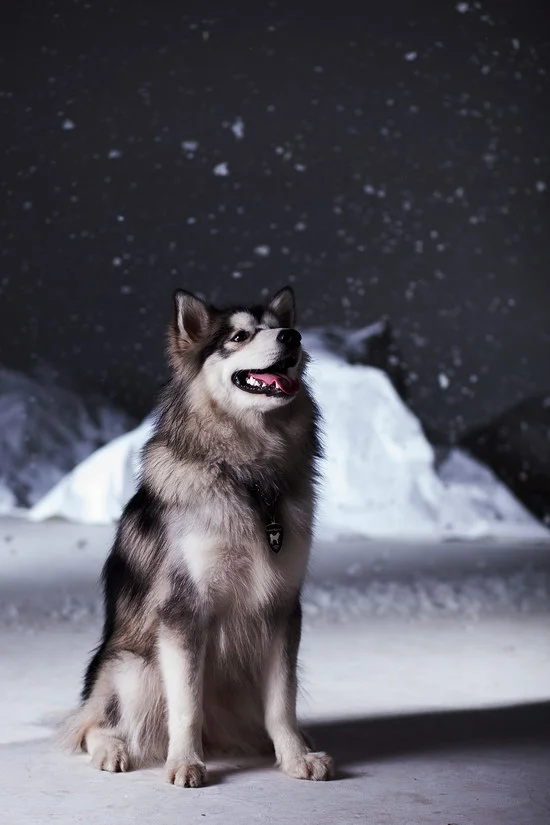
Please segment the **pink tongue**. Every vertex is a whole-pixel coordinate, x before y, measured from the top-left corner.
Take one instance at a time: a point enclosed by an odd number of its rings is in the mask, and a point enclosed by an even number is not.
[[[292,378],[286,375],[280,374],[258,373],[250,372],[249,375],[254,378],[268,385],[276,384],[277,388],[286,394],[291,395],[296,393],[299,388],[299,382],[297,378]]]

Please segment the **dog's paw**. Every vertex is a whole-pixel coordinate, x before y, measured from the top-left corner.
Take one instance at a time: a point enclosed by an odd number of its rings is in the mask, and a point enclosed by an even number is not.
[[[100,770],[112,772],[125,772],[129,770],[130,762],[127,747],[123,741],[115,738],[110,738],[100,745],[94,751],[91,757],[92,764]]]
[[[332,757],[323,752],[310,752],[282,763],[281,767],[284,772],[293,778],[316,781],[325,781],[331,779],[334,775],[334,769]]]
[[[195,788],[200,787],[205,784],[207,776],[206,767],[203,762],[198,761],[190,762],[181,761],[183,762],[169,761],[166,766],[166,781],[178,787],[191,787]]]

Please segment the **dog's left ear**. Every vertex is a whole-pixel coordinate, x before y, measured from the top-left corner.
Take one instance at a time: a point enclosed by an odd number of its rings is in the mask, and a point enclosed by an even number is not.
[[[276,293],[269,304],[267,309],[277,317],[282,327],[287,328],[293,328],[295,323],[295,301],[293,289],[287,286]]]

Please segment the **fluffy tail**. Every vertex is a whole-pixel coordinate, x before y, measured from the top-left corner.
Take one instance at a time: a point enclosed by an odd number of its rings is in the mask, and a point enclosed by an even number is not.
[[[84,742],[87,732],[93,727],[99,724],[101,720],[94,708],[90,706],[90,702],[87,702],[65,715],[63,719],[58,720],[56,738],[58,745],[63,749],[67,751],[74,752],[84,750]]]

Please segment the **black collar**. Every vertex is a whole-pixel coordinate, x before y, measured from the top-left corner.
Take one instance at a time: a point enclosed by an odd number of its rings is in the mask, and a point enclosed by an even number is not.
[[[276,520],[275,512],[280,496],[280,489],[274,485],[267,488],[257,482],[252,482],[246,485],[249,492],[259,508],[262,520],[264,523],[267,542],[270,549],[273,553],[278,554],[282,547],[284,536],[284,530],[283,525]]]
[[[266,487],[257,482],[252,482],[246,485],[248,490],[258,505],[264,521],[268,520],[273,522],[274,518],[274,512],[280,496],[279,488],[275,485],[271,485]]]

